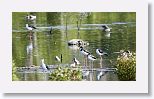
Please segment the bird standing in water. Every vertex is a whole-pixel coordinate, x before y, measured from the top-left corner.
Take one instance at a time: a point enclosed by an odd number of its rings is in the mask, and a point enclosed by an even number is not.
[[[103,31],[108,32],[110,32],[110,28],[106,25],[104,25],[103,26],[102,25]]]
[[[50,69],[49,68],[44,62],[44,59],[41,59],[41,64],[40,67],[44,70],[42,71],[46,71]]]
[[[36,20],[36,16],[32,15],[28,15],[27,14],[26,19],[32,21]]]
[[[31,25],[26,24],[26,29],[30,31],[31,31],[35,29],[37,29],[37,28]]]
[[[87,51],[88,50],[83,49],[82,45],[79,49],[82,55],[83,53],[84,57],[84,64],[87,69],[87,67],[88,55],[91,53]]]
[[[29,38],[30,36],[30,41],[32,37],[32,30],[37,29],[36,27],[26,24],[26,29],[30,31]]]
[[[102,69],[102,60],[103,62],[102,56],[104,55],[108,56],[108,54],[100,49],[96,49],[96,53],[100,56],[100,64]]]
[[[96,49],[96,53],[102,58],[103,54],[104,55],[108,56],[108,54],[102,50],[100,49]]]

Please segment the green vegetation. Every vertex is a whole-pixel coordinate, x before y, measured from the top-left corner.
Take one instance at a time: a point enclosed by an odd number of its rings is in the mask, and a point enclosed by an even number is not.
[[[49,80],[56,81],[81,81],[82,79],[82,71],[80,69],[76,69],[65,67],[63,67],[59,66],[58,68],[54,70],[52,74],[50,76]]]
[[[123,52],[119,57],[118,55],[117,62],[116,66],[118,70],[117,72],[118,78],[118,79],[122,81],[135,81],[136,79],[136,53],[128,52],[130,53]]]
[[[12,80],[15,81],[19,80],[19,79],[16,74],[15,62],[13,60],[12,64],[13,68],[12,69]]]

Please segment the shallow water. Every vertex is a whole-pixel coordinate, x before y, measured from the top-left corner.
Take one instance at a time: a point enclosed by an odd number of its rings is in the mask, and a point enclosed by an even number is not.
[[[80,61],[82,66],[84,63],[84,57],[79,51],[78,47],[72,47],[68,46],[67,42],[72,39],[81,39],[88,42],[90,45],[83,47],[87,50],[93,54],[97,59],[94,63],[94,68],[102,68],[113,67],[116,60],[118,54],[114,53],[119,51],[123,49],[125,50],[136,51],[136,18],[135,13],[124,13],[126,12],[120,13],[116,12],[110,13],[105,12],[103,13],[91,13],[82,19],[80,28],[80,32],[78,35],[78,29],[76,23],[77,18],[75,17],[80,15],[77,13],[73,13],[66,15],[66,13],[46,13],[36,12],[34,13],[37,17],[36,21],[32,22],[26,21],[24,17],[25,17],[27,13],[21,13],[23,12],[17,13],[13,12],[12,21],[13,21],[12,26],[12,56],[17,68],[18,67],[22,67],[34,65],[36,66],[40,66],[40,61],[43,57],[45,60],[45,64],[52,65],[61,64],[55,60],[55,56],[59,56],[59,58],[62,53],[62,64],[71,64],[74,56]],[[20,80],[29,81],[38,80],[36,81],[43,80],[48,80],[48,74],[44,73],[18,73]],[[108,72],[99,80],[104,81],[114,81],[118,80],[115,72]],[[104,56],[103,59],[102,64],[100,64],[100,57],[96,53],[97,48],[103,49],[107,52],[109,56]],[[32,38],[30,38],[30,32],[25,29],[25,24],[27,23],[32,24],[36,26],[38,30],[34,30],[32,34]],[[112,29],[110,34],[103,31],[101,27],[103,24],[107,24]],[[93,80],[97,80],[96,76],[100,71],[96,71],[92,74]],[[67,34],[66,31],[66,17],[68,17],[67,20]],[[51,26],[53,30],[52,29],[51,35],[50,32]],[[91,65],[89,61],[87,66]],[[90,80],[89,76],[86,80]]]

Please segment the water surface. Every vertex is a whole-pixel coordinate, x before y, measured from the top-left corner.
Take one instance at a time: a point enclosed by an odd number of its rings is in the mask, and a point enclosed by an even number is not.
[[[45,59],[45,63],[49,65],[54,65],[61,64],[55,60],[55,56],[60,56],[62,54],[63,57],[62,64],[71,64],[73,57],[76,57],[81,63],[83,65],[84,59],[83,55],[78,51],[80,50],[68,46],[67,42],[72,39],[81,39],[90,43],[88,44],[90,45],[83,47],[92,53],[97,59],[94,63],[94,68],[102,68],[113,67],[115,61],[118,55],[119,54],[113,53],[119,51],[123,49],[125,50],[136,51],[136,13],[132,12],[95,12],[87,13],[81,17],[80,17],[81,13],[63,13],[51,12],[53,13],[47,12],[36,12],[30,13],[37,16],[36,21],[32,22],[25,20],[25,16],[30,12],[13,12],[12,15],[12,57],[17,67],[22,67],[34,65],[35,66],[40,66],[40,61],[43,57]],[[38,80],[36,81],[43,80],[48,80],[48,74],[40,73],[18,73],[20,80],[29,81]],[[115,72],[109,72],[99,80],[103,81],[114,81],[118,80]],[[95,52],[97,48],[103,49],[105,51],[110,55],[106,57],[104,55],[102,65],[100,65],[100,57]],[[25,29],[25,24],[30,24],[35,25],[38,29],[33,32],[32,38],[30,38],[30,32]],[[105,24],[111,28],[111,33],[109,34],[102,30],[101,26]],[[79,22],[81,23],[80,30],[78,34],[77,21],[82,18]],[[96,76],[99,72],[97,71],[93,73],[94,80],[97,80]],[[67,32],[66,29],[66,19],[67,21]],[[51,26],[53,31],[50,33]]]

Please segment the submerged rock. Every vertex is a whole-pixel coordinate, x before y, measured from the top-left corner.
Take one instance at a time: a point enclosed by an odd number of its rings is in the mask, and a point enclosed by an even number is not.
[[[86,46],[90,44],[86,41],[81,40],[83,39],[73,39],[69,41],[68,40],[68,45],[71,46],[72,45],[76,45],[80,47],[81,46]]]

